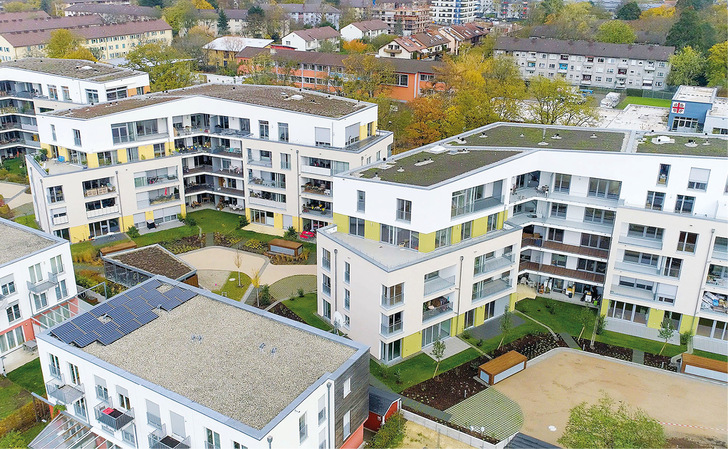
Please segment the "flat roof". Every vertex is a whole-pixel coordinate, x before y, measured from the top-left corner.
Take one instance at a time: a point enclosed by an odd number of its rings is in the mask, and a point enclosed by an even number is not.
[[[60,242],[51,236],[41,232],[13,222],[4,219],[0,219],[0,242],[2,242],[2,251],[0,251],[0,265],[4,265],[47,248],[57,245]]]
[[[150,246],[131,249],[111,254],[105,257],[131,267],[139,269],[153,275],[161,275],[173,279],[178,279],[196,270],[170,252],[159,245],[155,244]]]
[[[708,113],[708,115],[718,117],[728,117],[728,98],[721,97],[717,97],[715,100],[711,109]]]
[[[67,110],[51,112],[47,115],[85,119],[89,119],[141,108],[151,105],[176,100],[202,96],[248,104],[274,108],[319,116],[334,118],[340,118],[374,105],[372,104],[330,95],[301,90],[296,88],[279,86],[245,85],[237,85],[209,83],[197,86],[133,97],[117,101]]]
[[[673,96],[673,101],[685,101],[701,103],[712,103],[716,96],[717,88],[681,85],[677,90]]]
[[[95,341],[80,349],[127,372],[255,429],[260,430],[295,400],[298,396],[324,376],[337,370],[361,349],[360,345],[277,316],[162,277],[156,277],[117,296],[143,293],[155,289],[161,293],[175,289],[185,290],[196,296],[168,311],[152,309],[158,317],[107,345]],[[92,313],[104,303],[75,319],[82,329],[91,321],[101,321]]]
[[[12,68],[37,72],[66,77],[91,81],[104,82],[122,79],[133,76],[145,75],[146,73],[125,68],[116,67],[111,65],[86,60],[66,59],[36,58],[26,58],[17,60],[1,62],[0,68]]]
[[[675,155],[706,156],[709,157],[728,157],[728,137],[702,136],[698,135],[688,136],[675,135],[672,133],[654,134],[645,135],[642,142],[637,144],[636,153],[649,153]],[[674,141],[673,143],[655,144],[651,140],[659,136],[664,136],[668,137]]]

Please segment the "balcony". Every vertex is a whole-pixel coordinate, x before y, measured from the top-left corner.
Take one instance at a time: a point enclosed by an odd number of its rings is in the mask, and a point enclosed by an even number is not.
[[[194,167],[183,167],[183,175],[186,176],[194,174],[203,173],[212,173],[213,169],[212,164],[202,164]]]
[[[179,193],[174,193],[167,195],[163,195],[152,198],[149,199],[149,204],[152,205],[164,203],[179,200]]]
[[[275,208],[282,209],[286,209],[286,203],[263,198],[261,197],[255,196],[251,193],[248,200],[250,204],[265,206]]]
[[[429,296],[433,294],[453,288],[455,285],[455,276],[444,278],[438,276],[433,278],[429,279],[424,282],[424,296]]]
[[[390,309],[398,306],[403,304],[403,294],[396,294],[398,295],[390,296],[382,295],[381,302],[381,306],[386,309]]]
[[[646,238],[627,235],[620,235],[618,241],[620,243],[630,245],[638,246],[648,248],[661,250],[663,245],[662,243],[662,239]]]
[[[714,314],[719,314],[725,316],[728,312],[728,307],[727,296],[713,293],[705,291],[703,296],[701,304],[701,312],[706,312]]]
[[[309,194],[316,195],[331,197],[332,196],[332,192],[330,187],[322,186],[316,186],[311,183],[306,184],[301,186],[301,192],[305,194]]]
[[[552,265],[538,264],[540,263],[526,261],[519,264],[519,271],[527,270],[532,272],[549,274],[560,277],[573,279],[603,285],[604,281],[604,274],[581,271]]]
[[[480,266],[476,266],[474,270],[474,276],[478,276],[500,269],[507,267],[513,264],[513,255],[505,255],[500,257],[488,259],[483,262]]]
[[[480,290],[475,294],[472,300],[474,302],[491,297],[495,295],[500,294],[510,289],[511,287],[510,283],[502,279],[497,279],[490,282],[484,284]]]
[[[631,287],[620,285],[613,285],[611,288],[611,294],[620,297],[631,299],[636,299],[646,301],[653,301],[655,298],[653,291],[640,288]]]
[[[466,205],[458,207],[451,207],[451,218],[453,218],[487,209],[504,205],[500,200],[494,197],[489,197],[487,198],[483,198]]]
[[[302,213],[305,213],[319,217],[329,218],[333,218],[333,212],[331,208],[322,207],[313,205],[302,205]]]
[[[594,258],[607,259],[609,254],[607,250],[605,250],[589,247],[564,244],[560,242],[550,241],[539,238],[528,237],[522,240],[522,249],[528,247],[534,247],[552,250],[555,252],[564,253],[576,254]]]
[[[137,189],[146,187],[154,185],[162,185],[176,182],[179,178],[175,175],[152,176],[152,177],[143,176],[141,177],[135,178],[135,186]]]
[[[62,215],[64,216],[60,216],[52,217],[52,221],[54,225],[60,225],[65,224],[69,222],[69,219],[67,215]]]
[[[119,214],[119,205],[117,204],[112,206],[111,206],[93,210],[87,210],[86,213],[88,219],[114,214]]]
[[[384,336],[391,336],[398,333],[402,332],[403,328],[401,320],[390,325],[381,324],[381,329],[380,333]]]
[[[28,281],[27,284],[29,290],[34,293],[39,294],[44,292],[58,284],[57,274],[52,273],[48,273],[48,277],[35,283]]]
[[[284,182],[272,180],[268,180],[260,178],[251,178],[251,185],[258,185],[266,187],[281,189],[286,189],[286,183]]]
[[[86,394],[83,385],[64,384],[66,383],[60,384],[61,381],[57,380],[52,380],[46,383],[46,389],[48,396],[55,399],[62,404],[69,405],[77,401]]]
[[[102,424],[116,431],[121,429],[134,420],[133,410],[120,410],[109,406],[108,404],[100,403],[94,409],[96,419]]]
[[[268,158],[258,159],[253,158],[249,158],[247,162],[250,165],[255,166],[259,166],[271,168],[272,166],[272,159]]]
[[[709,286],[721,288],[723,289],[728,288],[728,278],[715,275],[708,274],[706,281],[706,285]]]
[[[331,176],[331,167],[323,167],[307,165],[301,165],[301,172],[311,174],[323,176]]]
[[[423,308],[422,319],[423,323],[439,316],[445,314],[449,313],[453,311],[453,302],[442,302],[447,300],[447,298],[441,297],[423,304]]]
[[[114,186],[105,186],[96,188],[88,189],[84,189],[84,197],[90,197],[104,195],[110,193],[114,193],[116,190]]]
[[[242,169],[239,167],[228,167],[226,168],[222,168],[214,171],[213,174],[225,176],[229,177],[233,177],[242,179],[244,177]]]
[[[523,213],[512,216],[507,220],[509,223],[521,226],[526,226],[532,224],[541,226],[550,227],[594,234],[606,235],[611,236],[613,228],[612,223],[598,223],[586,221],[579,221],[569,220],[555,216],[546,217],[531,213]]]
[[[177,436],[173,436],[168,433],[165,425],[160,425],[160,428],[149,434],[148,440],[150,449],[191,449],[191,443],[189,436],[182,438]]]
[[[628,272],[642,274],[657,276],[661,274],[661,271],[659,267],[655,265],[644,264],[638,263],[632,263],[623,261],[615,262],[615,269]]]

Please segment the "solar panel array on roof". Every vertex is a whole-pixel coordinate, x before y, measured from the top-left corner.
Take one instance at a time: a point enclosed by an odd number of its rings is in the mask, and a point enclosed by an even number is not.
[[[163,293],[156,289],[163,284],[155,279],[116,296],[105,302],[98,305],[88,312],[62,324],[51,330],[51,334],[65,343],[73,344],[79,347],[84,347],[96,341],[104,345],[108,345],[157,318],[158,314],[153,310],[159,308],[168,311],[172,310],[195,296],[193,292],[178,287],[174,287]]]

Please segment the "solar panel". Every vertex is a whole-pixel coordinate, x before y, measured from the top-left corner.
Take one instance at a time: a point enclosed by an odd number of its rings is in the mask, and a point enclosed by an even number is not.
[[[167,299],[166,301],[161,304],[162,309],[168,311],[170,311],[182,304],[182,303],[178,301],[175,299]]]
[[[142,295],[142,299],[149,303],[152,307],[156,307],[159,303],[164,302],[165,298],[163,295],[156,291],[152,291],[146,293]]]
[[[139,315],[135,318],[135,322],[136,321],[142,325],[146,324],[152,321],[157,318],[158,318],[158,315],[151,311],[149,311]]]
[[[79,335],[79,336],[73,339],[73,343],[79,347],[84,347],[88,345],[97,340],[97,335],[93,333],[87,333],[85,334]]]
[[[102,316],[112,308],[112,305],[107,302],[103,302],[97,306],[92,309],[89,313],[97,317],[98,317]]]
[[[117,331],[113,331],[113,333],[107,333],[101,336],[97,339],[101,344],[105,345],[109,345],[122,337],[123,335]]]
[[[144,284],[139,287],[141,287],[145,290],[149,291],[150,290],[154,290],[163,284],[160,281],[156,280],[150,280],[149,282]]]
[[[57,336],[55,337],[61,338],[61,334],[62,335],[76,328],[72,322],[70,321],[64,323],[53,329],[52,333]]]
[[[78,338],[82,337],[85,333],[85,332],[78,328],[74,328],[66,333],[61,337],[60,338],[66,343],[70,343]]]
[[[121,325],[119,328],[120,333],[124,334],[125,335],[141,327],[141,325],[138,321],[130,320]]]
[[[177,296],[180,301],[185,302],[195,297],[196,293],[193,292],[188,290],[182,290],[181,296]]]
[[[111,310],[106,314],[110,317],[119,325],[127,321],[134,319],[134,315],[125,307],[118,307]]]
[[[125,306],[132,314],[137,315],[142,312],[151,308],[147,302],[140,298],[134,298],[125,304]]]
[[[85,313],[79,316],[78,316],[73,320],[74,324],[80,327],[82,327],[87,323],[92,320],[96,320],[96,317],[92,315]]]
[[[92,332],[96,329],[103,325],[103,323],[94,317],[93,319],[84,324],[82,330],[88,333],[88,332]]]

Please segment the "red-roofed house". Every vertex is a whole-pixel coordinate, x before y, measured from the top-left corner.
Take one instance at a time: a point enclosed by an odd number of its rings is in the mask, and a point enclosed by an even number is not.
[[[379,56],[400,59],[432,59],[448,51],[449,40],[440,34],[427,32],[425,33],[419,33],[404,37],[397,38],[388,44],[379,49]]]

